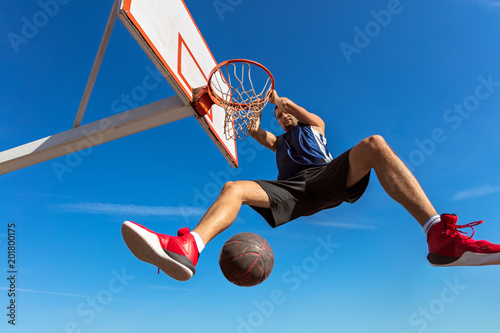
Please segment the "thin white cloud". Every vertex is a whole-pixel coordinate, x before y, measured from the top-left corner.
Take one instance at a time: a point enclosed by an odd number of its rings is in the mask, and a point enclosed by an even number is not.
[[[16,291],[21,292],[33,293],[38,294],[45,294],[50,295],[63,296],[81,298],[94,298],[99,299],[95,295],[91,296],[87,295],[74,294],[46,291],[37,291],[33,290],[16,288]],[[120,299],[113,298],[113,301],[128,302],[139,303],[141,302],[136,301]],[[0,287],[0,290],[9,290],[8,288],[4,287]]]
[[[67,212],[78,213],[93,214],[116,215],[124,215],[122,214],[141,216],[201,216],[207,211],[205,209],[197,207],[183,206],[179,207],[163,206],[145,206],[129,204],[97,203],[74,203],[72,204],[64,204],[56,205],[55,208]]]
[[[498,187],[493,187],[489,185],[484,185],[480,186],[477,186],[471,189],[461,191],[455,194],[452,198],[453,201],[465,200],[467,199],[484,196],[487,195],[500,192],[500,188]]]
[[[375,230],[378,228],[374,226],[369,224],[344,223],[329,221],[312,221],[307,223],[309,223],[309,224],[326,227],[333,228],[349,229],[366,230]]]

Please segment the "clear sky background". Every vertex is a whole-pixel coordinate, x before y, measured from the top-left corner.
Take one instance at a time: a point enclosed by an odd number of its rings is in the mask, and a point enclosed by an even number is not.
[[[126,247],[119,232],[122,221],[133,220],[159,232],[174,234],[181,226],[194,227],[227,180],[275,179],[277,174],[273,153],[260,147],[250,137],[239,143],[239,169],[231,169],[193,117],[0,176],[0,326],[2,332],[245,332],[361,332],[386,333],[498,331],[500,298],[498,284],[499,267],[433,268],[426,261],[427,247],[424,232],[408,213],[385,194],[374,173],[365,195],[355,205],[346,205],[272,229],[251,208],[243,207],[234,225],[210,243],[203,252],[194,277],[186,283],[175,281],[135,258]],[[281,1],[245,0],[185,1],[217,61],[235,58],[253,59],[266,65],[275,75],[277,92],[325,119],[329,149],[337,156],[369,135],[381,134],[412,169],[439,212],[457,213],[461,224],[484,219],[474,237],[500,243],[500,153],[500,1],[492,0]],[[23,25],[32,21],[50,0],[34,1],[3,0],[0,6],[0,69],[0,151],[70,129],[73,122],[113,1],[60,0],[58,10],[21,44],[12,43],[12,34],[23,36]],[[142,85],[154,66],[123,26],[117,20],[83,123],[114,115],[113,102]],[[275,270],[265,282],[253,288],[236,287],[224,279],[218,265],[218,254],[226,238],[247,230],[264,236],[275,250]],[[16,223],[16,326],[8,325],[7,235],[9,223]],[[165,80],[133,102],[142,105],[175,95]],[[261,125],[277,134],[282,133],[267,106]],[[57,173],[54,162],[67,166],[72,172]]]

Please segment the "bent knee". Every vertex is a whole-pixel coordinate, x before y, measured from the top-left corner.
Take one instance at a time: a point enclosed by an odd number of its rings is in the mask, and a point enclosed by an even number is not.
[[[232,196],[237,196],[241,197],[244,193],[245,192],[243,183],[240,181],[229,181],[225,183],[223,187],[222,192],[226,194],[230,194]]]
[[[384,138],[380,135],[373,135],[363,140],[362,143],[368,148],[373,151],[380,151],[385,149],[389,147],[387,143]]]
[[[238,186],[237,184],[238,182],[233,181],[229,181],[225,183],[222,189],[223,192],[232,192],[236,190]]]
[[[223,187],[221,194],[221,196],[241,201],[241,203],[263,207],[269,208],[269,199],[267,194],[260,185],[253,181],[228,181]]]

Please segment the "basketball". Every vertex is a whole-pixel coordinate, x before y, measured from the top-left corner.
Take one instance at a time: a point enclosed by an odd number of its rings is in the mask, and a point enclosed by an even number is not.
[[[274,265],[274,255],[271,247],[267,241],[260,236],[253,233],[246,232],[235,235],[228,239],[222,248],[219,258],[219,262],[221,270],[226,279],[239,286],[248,287],[257,285],[263,282],[270,274]]]

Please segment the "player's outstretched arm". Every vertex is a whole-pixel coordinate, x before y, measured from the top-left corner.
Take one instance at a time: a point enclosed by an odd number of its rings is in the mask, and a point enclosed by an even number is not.
[[[261,115],[255,119],[255,121],[248,126],[249,134],[256,140],[261,144],[272,151],[276,151],[276,143],[277,139],[275,135],[270,132],[263,130],[260,125],[260,121]]]
[[[274,90],[269,98],[269,102],[274,104],[278,106],[278,108],[284,112],[286,112],[295,117],[301,123],[309,125],[314,128],[323,135],[325,131],[325,124],[323,120],[318,116],[308,111],[304,108],[298,105],[292,101],[288,98],[284,97],[279,97],[276,91]]]

